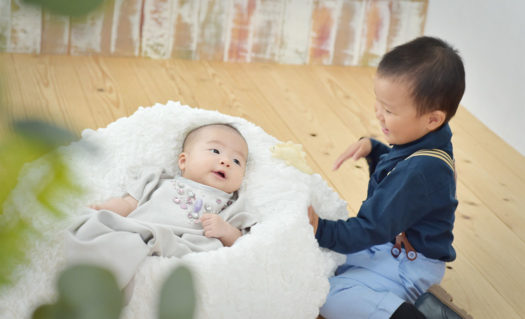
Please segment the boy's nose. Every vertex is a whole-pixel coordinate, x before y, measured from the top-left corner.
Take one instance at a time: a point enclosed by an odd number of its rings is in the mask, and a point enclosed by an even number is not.
[[[377,119],[381,121],[383,120],[383,114],[379,107],[376,106],[375,109],[375,114]]]
[[[230,166],[229,162],[225,161],[226,160],[221,160],[221,165],[225,165],[226,167],[230,167]]]

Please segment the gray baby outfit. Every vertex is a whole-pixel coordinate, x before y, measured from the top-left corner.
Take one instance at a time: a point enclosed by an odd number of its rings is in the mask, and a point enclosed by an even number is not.
[[[107,210],[96,211],[86,207],[86,213],[80,216],[68,230],[66,236],[66,256],[70,262],[95,264],[108,268],[113,271],[121,288],[125,287],[133,277],[140,263],[148,256],[180,257],[191,252],[199,252],[217,249],[223,246],[219,239],[205,237],[199,218],[204,213],[220,214],[223,219],[244,233],[256,223],[255,216],[242,210],[244,205],[242,197],[237,198],[237,193],[228,194],[218,189],[189,180],[180,176],[170,178],[161,168],[147,168],[126,185],[127,192],[138,201],[138,206],[127,218]]]

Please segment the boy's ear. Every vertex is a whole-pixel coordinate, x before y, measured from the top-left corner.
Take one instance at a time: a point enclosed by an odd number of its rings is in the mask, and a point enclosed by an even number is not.
[[[186,153],[183,152],[179,154],[178,161],[179,170],[184,171],[186,164],[186,160],[187,156]]]
[[[433,131],[440,127],[445,121],[446,117],[446,113],[444,111],[440,110],[436,110],[431,112],[428,114],[428,119],[427,126],[430,131]]]

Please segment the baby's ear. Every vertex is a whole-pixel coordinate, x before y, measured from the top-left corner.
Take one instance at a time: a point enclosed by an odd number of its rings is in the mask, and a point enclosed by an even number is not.
[[[183,152],[179,154],[178,161],[179,170],[184,171],[186,163],[186,159],[187,157],[186,153]]]

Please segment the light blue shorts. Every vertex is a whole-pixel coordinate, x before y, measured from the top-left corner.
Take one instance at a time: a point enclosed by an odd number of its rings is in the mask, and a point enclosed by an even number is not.
[[[330,290],[326,302],[320,310],[321,315],[327,319],[338,318],[389,318],[393,313],[403,302],[407,301],[412,303],[433,284],[438,284],[444,276],[445,268],[445,262],[428,258],[419,253],[414,261],[407,259],[404,249],[397,259],[391,255],[392,243],[381,244],[359,252],[347,255],[347,261],[337,269],[335,276],[330,278]]]

